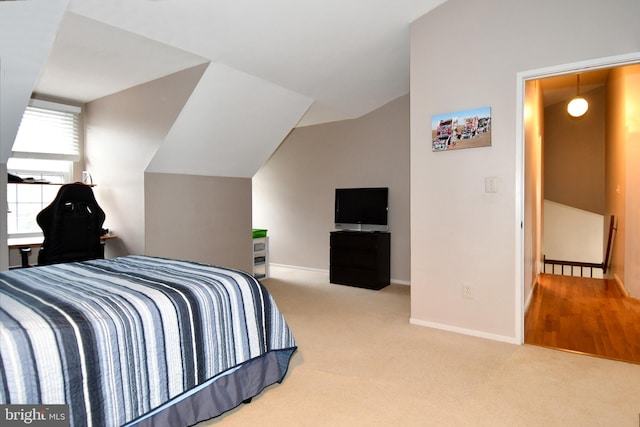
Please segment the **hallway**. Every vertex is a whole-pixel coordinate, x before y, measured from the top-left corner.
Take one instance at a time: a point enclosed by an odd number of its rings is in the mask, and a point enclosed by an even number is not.
[[[530,307],[525,316],[525,343],[640,364],[640,301],[634,298],[626,297],[612,280],[546,274],[542,274],[534,291]]]

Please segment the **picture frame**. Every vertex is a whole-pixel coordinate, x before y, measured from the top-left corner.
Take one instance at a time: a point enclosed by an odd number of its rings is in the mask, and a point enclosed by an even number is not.
[[[478,108],[449,113],[432,116],[432,151],[446,151],[469,148],[486,147],[491,145],[491,130],[492,126],[491,107],[482,107]]]

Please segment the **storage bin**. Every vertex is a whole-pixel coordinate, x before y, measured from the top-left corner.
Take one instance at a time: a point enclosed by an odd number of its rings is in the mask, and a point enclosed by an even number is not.
[[[252,237],[255,238],[259,238],[266,237],[267,235],[267,229],[252,229]]]

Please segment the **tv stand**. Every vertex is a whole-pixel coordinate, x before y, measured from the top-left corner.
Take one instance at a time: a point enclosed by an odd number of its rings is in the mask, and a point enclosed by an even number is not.
[[[330,283],[339,284],[377,290],[381,289],[390,284],[390,232],[335,231],[330,233]]]

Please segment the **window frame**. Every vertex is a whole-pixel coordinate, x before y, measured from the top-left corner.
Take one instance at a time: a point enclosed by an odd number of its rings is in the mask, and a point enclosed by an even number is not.
[[[36,181],[29,183],[7,183],[7,238],[42,237],[42,230],[35,231],[33,224],[36,220],[30,215],[20,217],[21,207],[28,212],[40,211],[51,203],[60,185],[73,181],[74,163],[80,161],[81,147],[80,141],[81,127],[81,107],[54,102],[32,99],[24,114],[37,109],[36,115],[45,120],[54,121],[58,118],[65,122],[60,125],[64,128],[62,135],[70,139],[58,145],[54,144],[49,145],[41,144],[42,136],[35,132],[27,131],[27,135],[33,137],[33,144],[29,145],[29,141],[21,140],[22,148],[14,142],[7,166],[7,171],[22,178],[32,177]],[[30,190],[22,192],[33,197],[20,204],[20,189],[23,185]],[[38,186],[40,196],[38,201],[37,193],[30,186]],[[28,121],[29,123],[39,127],[38,121]],[[50,183],[39,183],[40,178]],[[47,165],[48,161],[57,161],[57,165],[52,162]],[[61,152],[54,152],[62,146]],[[21,134],[19,129],[16,142]],[[51,186],[58,187],[52,192]],[[33,163],[33,167],[29,167],[29,163]],[[67,128],[72,125],[72,129]]]

